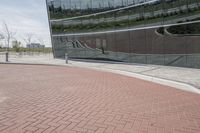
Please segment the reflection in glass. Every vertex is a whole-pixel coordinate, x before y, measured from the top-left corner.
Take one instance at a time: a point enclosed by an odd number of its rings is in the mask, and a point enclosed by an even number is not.
[[[64,55],[67,51],[70,58],[76,58],[110,60],[126,62],[132,62],[150,64],[169,65],[174,66],[191,67],[200,68],[200,19],[200,0],[83,0],[59,0],[47,0],[48,7],[52,31],[53,43],[55,51],[55,57],[64,58]]]

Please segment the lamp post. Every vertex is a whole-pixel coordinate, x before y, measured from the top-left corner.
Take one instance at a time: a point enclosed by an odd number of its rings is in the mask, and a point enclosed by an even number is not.
[[[10,42],[8,40],[8,46],[6,48],[6,62],[10,61],[9,60],[9,44]]]
[[[105,54],[106,44],[106,40],[105,39],[101,40],[102,39],[97,39],[96,42],[96,47],[102,51],[102,54]]]

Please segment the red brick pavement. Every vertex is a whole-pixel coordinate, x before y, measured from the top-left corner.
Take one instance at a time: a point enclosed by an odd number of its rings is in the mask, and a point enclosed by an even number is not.
[[[91,133],[172,133],[200,133],[200,95],[182,91],[172,88],[133,78],[115,74],[85,69],[67,67],[49,66],[13,65],[0,65],[0,133],[50,133],[80,133],[84,132]]]

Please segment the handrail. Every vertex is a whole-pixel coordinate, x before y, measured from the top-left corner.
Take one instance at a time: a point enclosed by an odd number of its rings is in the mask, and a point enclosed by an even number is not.
[[[142,30],[151,29],[163,27],[175,26],[189,24],[200,23],[200,20],[196,20],[198,21],[185,22],[172,24],[166,24],[162,25],[161,23],[161,25],[151,26],[144,27],[134,28],[127,29],[115,30],[106,31],[92,32],[81,33],[65,34],[58,34],[52,35],[53,37],[68,36],[80,36],[87,35],[106,34],[119,32],[134,31]]]
[[[160,0],[153,0],[146,2],[137,4],[124,7],[111,10],[97,13],[86,15],[74,17],[69,18],[59,19],[49,20],[52,22],[64,21],[68,20],[72,20],[82,18],[89,17],[93,16],[100,15],[104,14],[118,11],[131,8],[134,7],[140,6],[153,3],[158,1]]]

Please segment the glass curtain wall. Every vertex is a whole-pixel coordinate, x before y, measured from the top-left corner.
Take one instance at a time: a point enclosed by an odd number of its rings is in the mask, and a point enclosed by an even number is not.
[[[50,23],[52,31],[52,36],[54,48],[54,56],[57,58],[64,58],[66,52],[70,58],[86,59],[105,60],[136,63],[165,65],[187,67],[200,68],[200,0],[47,0],[48,9],[50,17]]]

